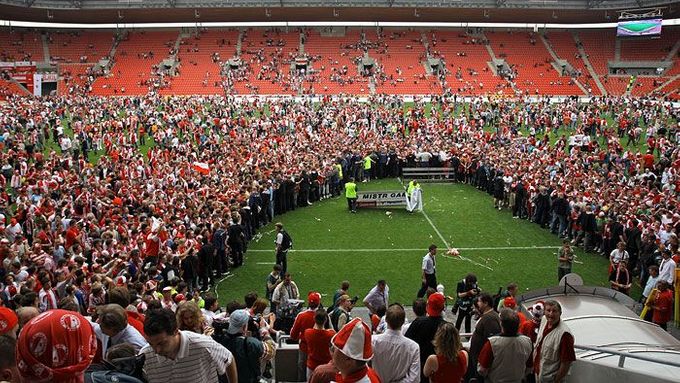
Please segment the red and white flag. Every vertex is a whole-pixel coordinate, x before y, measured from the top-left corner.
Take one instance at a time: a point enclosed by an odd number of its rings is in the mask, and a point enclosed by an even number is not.
[[[209,164],[201,162],[193,162],[192,164],[192,168],[193,170],[206,175],[210,173],[210,169]]]

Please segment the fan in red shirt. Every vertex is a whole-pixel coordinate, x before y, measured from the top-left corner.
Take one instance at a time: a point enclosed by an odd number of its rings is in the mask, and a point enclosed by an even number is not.
[[[300,341],[306,343],[307,357],[306,363],[307,379],[309,380],[314,370],[320,365],[325,364],[331,361],[331,357],[329,345],[332,338],[335,334],[334,329],[327,329],[328,323],[328,315],[325,309],[321,308],[314,311],[314,327],[304,330]]]
[[[655,158],[651,150],[648,150],[646,154],[642,156],[643,167],[646,169],[653,169],[654,166],[654,162]]]
[[[519,333],[523,335],[528,336],[531,340],[533,345],[536,342],[538,331],[544,311],[543,301],[539,301],[528,309],[531,319],[524,322],[520,324]]]
[[[297,315],[290,333],[290,338],[295,341],[299,340],[299,356],[298,363],[301,373],[304,369],[307,362],[307,344],[304,337],[302,336],[305,330],[313,328],[315,324],[315,313],[320,304],[321,296],[318,292],[311,291],[308,295],[308,302],[309,308]]]
[[[667,322],[671,319],[673,306],[673,296],[672,292],[669,288],[668,282],[664,280],[660,280],[657,284],[658,292],[655,299],[649,304],[654,311],[653,312],[652,322],[658,325],[665,330],[667,329]]]
[[[80,242],[80,232],[79,228],[81,225],[79,221],[72,220],[69,227],[66,232],[66,236],[65,249],[69,249],[75,244]]]

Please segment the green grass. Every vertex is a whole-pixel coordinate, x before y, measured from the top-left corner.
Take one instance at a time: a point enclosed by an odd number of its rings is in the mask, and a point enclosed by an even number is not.
[[[460,255],[467,260],[444,257],[446,246],[422,213],[409,214],[402,208],[392,209],[389,217],[386,209],[360,209],[356,215],[348,213],[345,198],[337,198],[316,203],[312,206],[287,213],[274,219],[282,222],[294,241],[294,250],[288,254],[288,269],[304,296],[310,289],[322,292],[324,304],[329,304],[333,293],[345,278],[351,282],[350,294],[363,297],[378,279],[386,279],[390,287],[390,300],[408,304],[414,299],[420,286],[420,266],[422,258],[431,242],[440,248],[437,260],[437,280],[446,286],[448,293],[452,293],[457,282],[469,272],[476,273],[483,289],[493,293],[510,282],[517,282],[522,290],[557,285],[557,269],[556,252],[561,242],[556,236],[528,221],[512,219],[510,212],[494,210],[490,196],[468,185],[454,184],[427,184],[423,186],[425,212],[450,246],[463,249]],[[242,300],[246,293],[253,290],[263,295],[266,277],[271,270],[275,259],[273,224],[261,229],[262,238],[250,244],[245,263],[218,286],[221,304],[234,300]],[[579,250],[576,255],[584,263],[575,265],[573,271],[581,275],[587,285],[607,286],[607,261],[604,257],[584,253]],[[395,179],[358,185],[362,190],[397,190],[402,187]],[[535,247],[554,246],[554,249],[512,249],[486,250],[477,248]],[[389,251],[371,251],[366,249],[396,249]],[[320,252],[308,251],[318,249],[333,250]]]

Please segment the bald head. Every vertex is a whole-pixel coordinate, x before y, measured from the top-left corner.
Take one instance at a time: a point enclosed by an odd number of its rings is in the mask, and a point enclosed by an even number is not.
[[[36,307],[32,306],[24,306],[26,307],[21,307],[16,310],[17,318],[18,316],[19,324],[20,328],[24,326],[28,322],[35,317],[39,315],[39,311]]]

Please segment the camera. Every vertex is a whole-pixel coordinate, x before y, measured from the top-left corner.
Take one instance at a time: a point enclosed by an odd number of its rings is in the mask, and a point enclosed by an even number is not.
[[[359,299],[359,297],[357,296],[355,296],[349,301],[353,304],[351,305],[355,305],[356,303]]]

